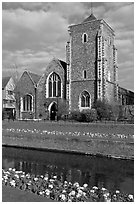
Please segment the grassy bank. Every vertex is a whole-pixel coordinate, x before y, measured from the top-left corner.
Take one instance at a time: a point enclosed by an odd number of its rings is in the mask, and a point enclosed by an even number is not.
[[[30,192],[23,191],[16,188],[15,188],[8,186],[2,185],[2,202],[54,202],[54,201],[45,197],[41,197]]]
[[[64,122],[24,122],[14,121],[16,122],[9,121],[11,122],[4,121],[2,126],[3,130],[3,138],[2,140],[3,144],[14,145],[24,147],[30,147],[46,149],[71,151],[89,154],[117,157],[125,158],[129,159],[134,157],[134,143],[133,139],[134,129],[134,125],[120,124],[101,124],[103,123],[95,124],[72,123]]]

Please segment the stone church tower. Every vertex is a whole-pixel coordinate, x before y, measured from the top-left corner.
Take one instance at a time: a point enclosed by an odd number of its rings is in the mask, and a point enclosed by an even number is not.
[[[95,103],[97,99],[103,100],[107,100],[111,102],[118,100],[118,80],[117,53],[117,49],[115,48],[114,41],[115,35],[113,29],[102,19],[99,20],[92,14],[81,23],[76,25],[69,26],[69,30],[70,40],[66,46],[66,52],[67,74],[67,100],[69,101],[70,111],[77,110],[90,109]]]

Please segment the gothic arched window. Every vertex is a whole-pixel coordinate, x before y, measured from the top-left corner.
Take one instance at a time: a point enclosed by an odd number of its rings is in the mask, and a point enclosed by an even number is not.
[[[88,92],[87,91],[83,91],[81,95],[81,107],[90,107],[90,96]]]
[[[57,73],[52,73],[49,78],[48,84],[49,96],[50,97],[57,97],[55,96],[61,97],[61,80],[59,76],[60,75],[55,74]]]
[[[23,111],[32,111],[32,96],[28,94],[24,96],[23,99]]]

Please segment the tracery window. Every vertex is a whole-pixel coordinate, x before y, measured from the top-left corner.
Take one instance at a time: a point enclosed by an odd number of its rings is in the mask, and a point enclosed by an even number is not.
[[[24,96],[23,99],[23,111],[32,111],[32,96],[28,94]]]
[[[87,91],[83,91],[85,92],[82,92],[81,97],[81,107],[90,107],[90,96],[88,92]]]
[[[57,73],[52,73],[49,78],[48,85],[49,93],[49,97],[57,97],[55,96],[61,97],[61,80],[59,76],[60,75],[55,74]]]

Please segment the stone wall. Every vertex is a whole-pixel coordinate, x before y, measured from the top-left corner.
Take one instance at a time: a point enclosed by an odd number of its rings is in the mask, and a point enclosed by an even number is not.
[[[33,118],[35,117],[36,109],[36,102],[35,98],[36,94],[36,90],[34,85],[27,72],[26,70],[21,77],[15,88],[15,92],[18,103],[16,106],[17,110],[17,118],[19,118],[19,114],[21,118]],[[20,98],[22,98],[27,94],[29,94],[33,96],[33,105],[32,103],[33,108],[33,112],[25,112],[18,109],[21,108],[19,104],[20,104],[22,99]]]
[[[65,76],[66,74],[64,69],[61,65],[58,60],[54,59],[49,63],[49,64],[46,69],[39,82],[37,86],[37,117],[39,118],[40,115],[46,119],[50,118],[49,117],[49,106],[52,102],[56,102],[56,105],[60,98],[65,98],[66,90],[66,80]],[[50,74],[54,72],[56,73],[61,77],[62,85],[62,93],[61,97],[57,98],[56,97],[50,98],[48,97],[47,90],[48,86],[47,85],[47,79]]]
[[[71,108],[72,112],[74,110],[79,110],[80,106],[79,108],[79,99],[80,95],[84,90],[88,92],[90,94],[91,98],[91,107],[94,103],[95,99],[95,94],[96,92],[95,87],[96,89],[95,81],[91,80],[93,81],[88,80],[86,81],[79,81],[81,82],[77,81],[77,82],[75,81],[71,83]]]

